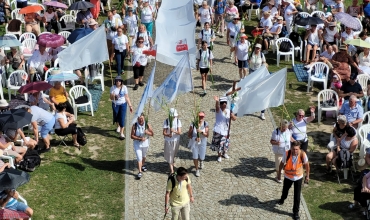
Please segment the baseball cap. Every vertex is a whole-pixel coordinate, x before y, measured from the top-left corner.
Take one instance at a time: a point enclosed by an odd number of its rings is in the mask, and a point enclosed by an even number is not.
[[[256,44],[255,47],[258,48],[262,48],[262,45],[260,44]]]

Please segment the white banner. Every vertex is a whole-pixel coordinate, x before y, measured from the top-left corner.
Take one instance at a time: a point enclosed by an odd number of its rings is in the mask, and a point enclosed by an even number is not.
[[[284,68],[260,81],[253,85],[247,87],[247,92],[241,96],[242,101],[239,104],[237,115],[240,117],[245,114],[249,114],[263,110],[269,107],[276,107],[284,104],[285,92],[286,84],[287,70],[288,69]]]
[[[59,65],[62,70],[73,70],[81,68],[94,63],[103,62],[109,59],[108,51],[106,41],[106,34],[104,24],[101,27],[84,37],[80,39],[68,47],[58,54],[59,61]]]

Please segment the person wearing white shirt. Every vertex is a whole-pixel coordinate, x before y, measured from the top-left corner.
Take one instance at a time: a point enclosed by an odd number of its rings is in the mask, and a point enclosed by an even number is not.
[[[358,36],[360,38],[362,39],[360,40],[366,41],[364,42],[370,43],[370,37],[368,37],[366,32],[362,31]]]
[[[227,44],[231,47],[230,50],[230,58],[232,61],[234,52],[236,40],[238,36],[239,33],[244,33],[244,26],[240,21],[239,16],[235,16],[232,22],[229,22],[227,26]]]
[[[201,27],[203,30],[205,22],[213,23],[212,17],[213,13],[211,8],[208,4],[207,1],[203,1],[202,6],[199,10],[198,12],[200,19]]]
[[[335,22],[330,22],[329,25],[329,27],[326,27],[323,31],[323,39],[325,46],[333,45],[336,44],[336,39],[340,38],[339,37],[339,33]]]
[[[202,49],[200,49],[197,53],[196,57],[197,61],[197,69],[199,69],[202,77],[202,82],[203,96],[207,95],[206,94],[206,89],[207,75],[210,70],[211,72],[212,66],[213,54],[211,50],[208,49],[208,45],[206,41],[202,41]]]
[[[344,41],[349,40],[356,39],[357,37],[354,32],[350,27],[345,27],[345,31],[342,32],[341,37],[341,43],[344,44]],[[356,52],[357,50],[355,46],[351,45],[349,45],[348,48],[348,53],[351,54],[351,52]]]
[[[124,61],[126,56],[127,50],[129,50],[128,40],[127,36],[123,34],[123,30],[120,26],[117,30],[117,35],[112,41],[113,46],[114,44],[114,51],[116,60],[117,68],[117,75],[124,74]]]
[[[332,56],[336,53],[333,51],[333,47],[334,46],[330,45],[326,48],[328,49],[326,50],[320,54],[320,58],[319,58],[320,60],[325,62],[326,64],[327,62],[327,61],[332,59]]]
[[[132,45],[131,43],[133,40],[137,31],[138,31],[138,17],[133,12],[133,8],[129,7],[128,10],[128,14],[124,19],[124,20],[123,24],[125,25],[125,30],[126,28],[129,37],[130,37],[129,41],[130,45]]]
[[[141,10],[141,14],[140,19],[141,17],[141,23],[145,25],[146,27],[151,36],[152,34],[153,24],[154,18],[155,8],[151,8],[153,7],[149,5],[149,0],[143,0],[143,6]]]
[[[271,36],[272,38],[271,34],[267,33],[272,28],[273,24],[271,18],[270,13],[269,11],[265,11],[264,13],[263,11],[263,16],[260,21],[260,27],[256,27],[256,30],[257,32],[262,30],[262,36],[268,37]],[[266,54],[268,53],[268,47],[266,47],[264,51],[263,49],[263,53]]]
[[[112,7],[111,12],[112,10],[114,20],[116,18],[122,20],[121,16],[117,13],[117,11],[115,7]]]
[[[132,62],[134,75],[135,85],[133,89],[133,90],[137,90],[139,85],[140,86],[144,86],[144,83],[142,82],[145,69],[146,66],[148,61],[147,55],[143,53],[145,50],[149,50],[149,47],[145,46],[144,43],[144,38],[142,37],[138,37],[135,46],[132,46],[130,51],[132,55]]]
[[[297,14],[298,12],[294,5],[294,1],[292,0],[283,0],[283,4],[285,5],[284,16],[286,22],[286,26],[288,34],[290,34],[292,32],[293,28],[293,20],[294,14]]]
[[[307,31],[305,38],[306,41],[307,39],[306,58],[306,63],[310,63],[309,61],[311,49],[313,50],[312,63],[315,58],[316,54],[316,52],[319,48],[322,34],[321,35],[321,31],[317,30],[317,25],[311,25],[311,29]]]
[[[277,19],[277,23],[276,21],[273,26],[269,29],[266,29],[265,32],[266,34],[263,35],[263,43],[265,48],[267,48],[262,52],[267,55],[268,51],[270,40],[278,38],[283,26],[283,17],[281,16],[279,16],[275,19]]]
[[[164,147],[164,157],[168,164],[169,164],[170,172],[171,174],[174,173],[174,160],[178,151],[180,142],[180,137],[182,125],[180,120],[178,118],[178,114],[176,109],[172,107],[169,111],[169,113],[170,117],[165,120],[164,121],[163,125]]]
[[[244,34],[243,33],[240,37],[240,41],[237,42],[235,48],[235,52],[236,54],[235,59],[235,63],[237,63],[239,70],[240,79],[242,79],[246,76],[248,68],[248,54],[250,45],[249,41],[245,40],[247,39],[247,36]]]
[[[270,12],[270,19],[272,20],[276,17],[278,16],[278,10],[275,6],[274,8],[275,2],[275,0],[270,0],[267,5],[268,6],[263,7],[262,12]]]
[[[210,26],[209,22],[205,22],[204,26],[205,28],[199,32],[198,37],[198,47],[199,49],[202,41],[206,41],[209,46],[208,49],[213,50],[213,43],[216,38],[215,35],[214,31],[210,28]]]
[[[39,50],[36,50],[31,57],[28,62],[29,62],[29,70],[31,74],[31,75],[37,72],[38,74],[43,75],[44,73],[45,62],[51,60],[51,58],[48,52],[46,52],[46,47],[39,45]],[[31,81],[33,80],[32,78]]]
[[[344,8],[344,4],[343,4],[342,0],[335,0],[335,5],[333,9],[332,8],[332,13],[335,14],[339,12],[345,12]]]
[[[117,35],[117,28],[123,26],[121,19],[117,18],[114,18],[112,11],[109,11],[108,13],[108,17],[104,22],[105,28],[107,33],[106,37],[107,39],[107,43],[109,55],[109,59],[111,63],[113,62],[114,52],[114,48],[112,42],[113,38]]]
[[[146,30],[146,26],[143,24],[141,24],[138,28],[138,30],[134,36],[133,43],[132,41],[132,46],[134,46],[136,44],[137,38],[142,37],[144,39],[144,43],[143,44],[147,47],[152,47],[153,45],[153,41],[151,37],[150,32]]]

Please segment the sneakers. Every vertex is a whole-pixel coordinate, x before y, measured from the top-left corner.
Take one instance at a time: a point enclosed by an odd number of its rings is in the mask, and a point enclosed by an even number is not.
[[[263,112],[262,114],[261,112],[260,118],[263,120],[265,120],[266,119]]]
[[[143,82],[139,82],[139,86],[144,86],[144,83]]]
[[[137,90],[139,85],[140,84],[135,84],[135,85],[133,89],[133,90]]]
[[[283,205],[284,203],[284,201],[280,200],[276,203],[279,205]]]
[[[223,156],[225,159],[229,159],[231,157],[227,156],[229,155],[225,153]]]
[[[200,161],[199,164],[199,169],[203,169],[204,168],[204,164],[203,161]]]
[[[200,169],[196,170],[195,175],[197,177],[201,176],[200,175],[200,170],[198,170]]]
[[[121,134],[120,137],[121,140],[124,140],[125,139],[125,135],[123,134]]]
[[[120,133],[120,127],[117,127],[116,132],[119,133]]]
[[[142,166],[141,170],[144,172],[148,171],[147,170],[146,166]]]
[[[219,156],[217,161],[219,162],[222,162],[222,158],[220,157]]]
[[[140,171],[137,176],[138,179],[141,179],[142,175],[142,173]]]
[[[277,178],[279,177],[275,177],[276,182],[281,183],[282,183],[282,180],[280,179]]]

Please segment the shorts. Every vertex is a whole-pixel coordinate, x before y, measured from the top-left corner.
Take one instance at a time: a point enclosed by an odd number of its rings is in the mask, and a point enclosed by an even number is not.
[[[203,161],[205,159],[206,149],[206,144],[202,144],[201,142],[201,144],[195,143],[191,150],[192,150],[193,159],[195,159],[193,160],[199,159]]]
[[[141,162],[143,158],[146,158],[147,150],[148,152],[148,147],[144,147],[136,146],[135,145],[134,143],[134,148],[138,163],[139,162]]]
[[[15,211],[18,211],[25,212],[28,207],[27,205],[22,202],[16,201],[16,203],[10,206],[6,206],[6,210],[7,209]]]
[[[208,73],[210,69],[208,68],[200,68],[200,73],[203,74],[208,74]]]
[[[248,61],[246,60],[244,61],[238,60],[238,68],[240,69],[244,68],[248,68],[249,66],[248,65]]]
[[[41,127],[40,131],[41,135],[42,138],[46,138],[51,130],[53,129],[55,122],[55,118],[52,119],[48,122],[45,124],[41,126],[39,127]]]

